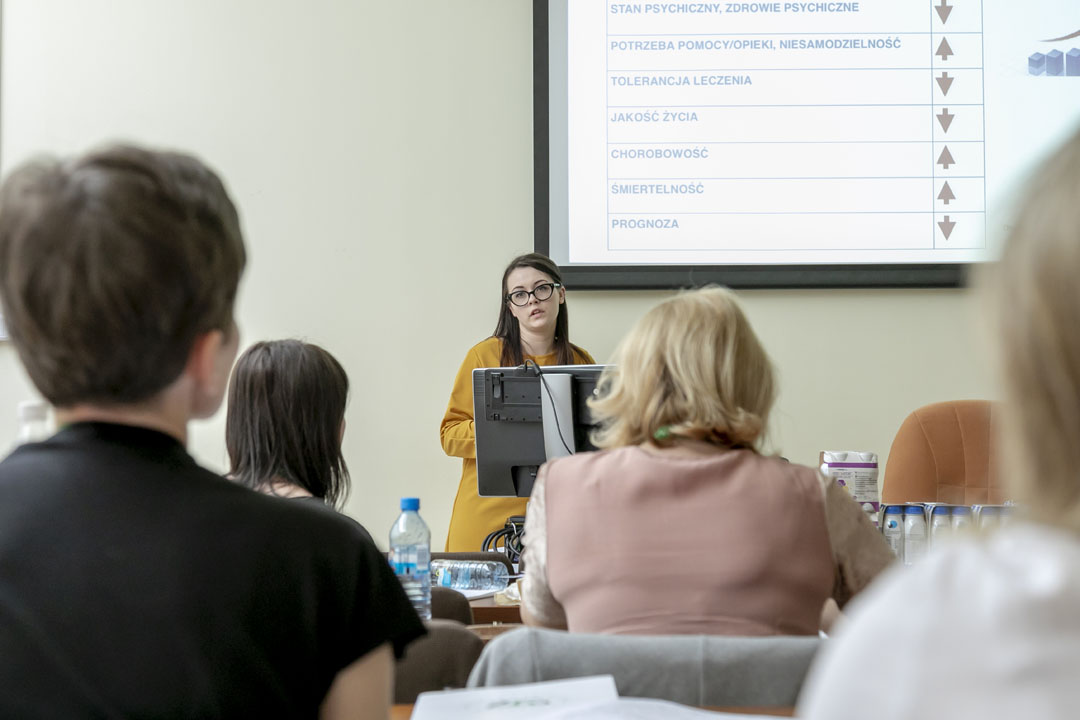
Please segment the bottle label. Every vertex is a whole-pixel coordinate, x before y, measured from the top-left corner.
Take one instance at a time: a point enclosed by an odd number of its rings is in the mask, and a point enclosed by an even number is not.
[[[430,551],[426,546],[418,545],[416,546],[406,546],[393,548],[391,552],[390,563],[396,575],[405,577],[420,576],[429,573]]]
[[[436,584],[446,587],[452,587],[460,589],[469,589],[472,581],[472,566],[467,562],[456,562],[440,566],[434,570],[436,579]]]

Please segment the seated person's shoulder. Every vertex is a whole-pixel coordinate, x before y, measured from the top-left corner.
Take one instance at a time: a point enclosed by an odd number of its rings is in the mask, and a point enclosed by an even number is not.
[[[591,474],[605,474],[610,471],[628,467],[634,465],[634,452],[637,448],[629,447],[615,448],[582,452],[548,461],[544,466],[546,475],[549,479],[553,477],[578,477]]]
[[[361,534],[361,536],[374,545],[377,545],[369,531],[360,523],[347,514],[339,511],[327,504],[323,499],[312,497],[294,499],[297,504],[310,508],[319,513],[325,514],[337,519],[337,521],[343,520]]]
[[[318,597],[316,612],[322,617],[338,617],[334,643],[344,644],[345,664],[386,642],[390,643],[396,657],[401,657],[407,644],[424,633],[424,628],[386,558],[363,527],[351,518],[316,502],[274,497],[236,486],[237,491],[245,494],[245,511],[250,522],[257,523],[259,556],[271,568],[273,577],[292,587],[305,582],[312,597]]]
[[[774,477],[787,483],[797,483],[790,489],[794,491],[798,488],[814,497],[820,496],[828,486],[834,485],[835,481],[822,475],[818,469],[789,461],[778,455],[761,454],[749,451],[741,451],[745,456],[745,462],[754,468],[755,473]]]
[[[495,367],[500,365],[502,350],[502,342],[499,338],[493,337],[488,337],[472,346],[466,354],[467,361],[470,360],[479,367]]]
[[[317,502],[275,497],[247,489],[226,481],[231,487],[230,492],[235,493],[236,501],[253,520],[272,532],[288,536],[290,542],[302,547],[321,548],[327,543],[335,544],[360,542],[375,549],[374,541],[366,529],[353,519]]]

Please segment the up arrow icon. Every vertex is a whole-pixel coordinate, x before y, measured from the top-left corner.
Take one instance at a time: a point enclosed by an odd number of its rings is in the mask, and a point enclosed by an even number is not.
[[[940,17],[942,24],[946,24],[953,7],[947,4],[949,0],[940,0],[940,4],[934,8]]]
[[[936,199],[942,200],[945,205],[949,205],[950,201],[956,199],[956,197],[947,181],[946,181]],[[947,240],[951,231],[951,227],[947,232],[943,226],[942,229]],[[948,222],[948,216],[944,219]]]
[[[938,48],[934,54],[941,57],[942,61],[947,61],[950,55],[954,55],[954,53],[946,38],[943,37],[941,42]]]
[[[950,165],[956,163],[947,146],[945,146],[942,151],[936,163],[942,165],[945,170],[948,170]]]

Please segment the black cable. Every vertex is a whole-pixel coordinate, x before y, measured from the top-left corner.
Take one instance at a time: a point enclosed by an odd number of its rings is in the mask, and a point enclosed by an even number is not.
[[[517,530],[512,535],[507,538],[507,550],[506,554],[510,558],[511,562],[519,562],[520,558],[524,551],[524,528]]]
[[[506,537],[506,553],[513,563],[518,560],[524,549],[523,543],[524,535],[524,523],[513,522],[508,518],[506,529],[508,533]]]
[[[512,563],[519,562],[524,550],[524,522],[512,522],[509,517],[504,527],[488,534],[481,545],[481,552],[497,552],[499,540],[503,541],[504,547],[503,552]]]
[[[552,410],[556,425],[556,428],[559,438],[568,454],[574,454],[574,452],[569,446],[563,434],[561,427],[552,392],[545,379],[544,374],[539,365],[532,360],[526,360],[523,367],[527,368],[531,363],[537,376],[539,377],[544,388],[552,405]]]
[[[481,545],[481,551],[486,552],[493,551],[499,539],[506,533],[506,529],[502,528],[488,534]]]

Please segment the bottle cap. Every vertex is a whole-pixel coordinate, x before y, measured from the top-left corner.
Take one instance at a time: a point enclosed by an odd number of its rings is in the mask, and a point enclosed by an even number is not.
[[[420,506],[420,502],[419,498],[413,497],[403,497],[400,502],[400,509],[403,511],[418,511]]]
[[[923,508],[920,506],[909,505],[905,507],[904,514],[916,514],[923,515]]]
[[[948,506],[935,506],[932,511],[932,514],[935,515],[941,514],[942,515],[946,515],[951,513],[951,508]]]
[[[32,421],[42,421],[47,420],[48,406],[44,401],[23,401],[18,404],[18,419],[23,422]]]
[[[971,515],[971,508],[967,506],[958,506],[953,509],[952,513],[955,515]]]
[[[904,510],[902,506],[896,505],[892,505],[886,507],[885,514],[903,514]]]

